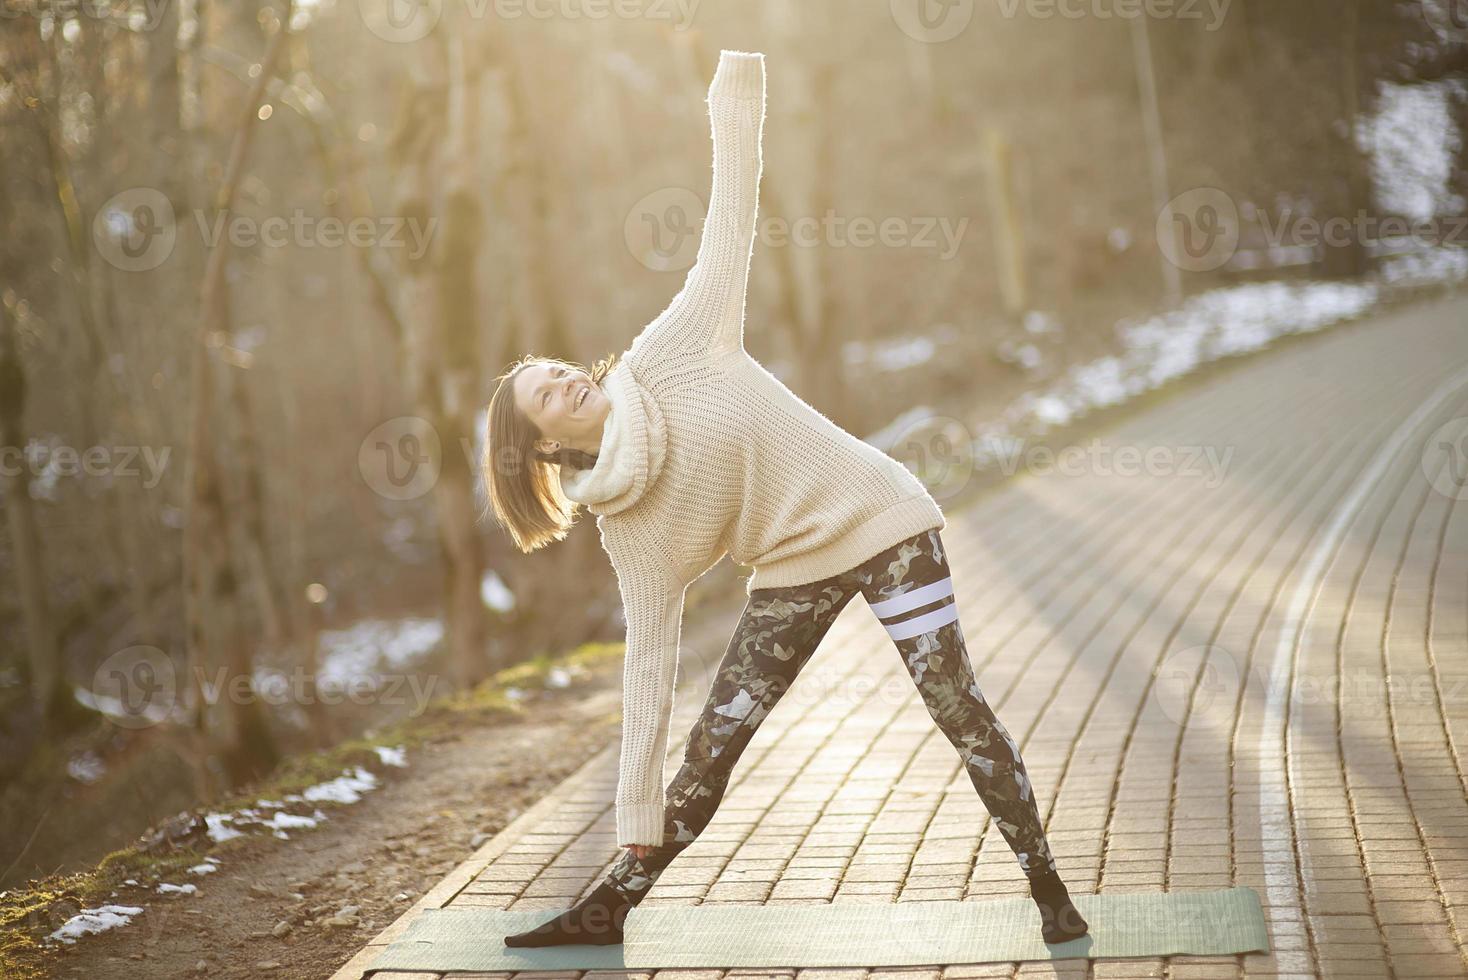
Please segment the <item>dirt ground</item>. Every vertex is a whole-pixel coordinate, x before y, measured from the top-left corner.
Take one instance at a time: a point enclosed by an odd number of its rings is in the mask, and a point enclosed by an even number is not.
[[[141,889],[120,891],[112,903],[142,906],[147,910],[124,927],[84,938],[59,952],[52,964],[52,977],[91,980],[147,980],[195,977],[325,979],[460,862],[594,754],[620,737],[621,659],[578,678],[569,688],[547,691],[526,702],[523,715],[509,721],[468,728],[453,737],[410,749],[407,769],[393,770],[357,804],[324,809],[329,819],[316,829],[292,832],[290,841],[261,836],[244,847],[220,850],[220,871],[203,877],[183,876],[198,887],[197,895],[166,897]],[[684,622],[684,643],[702,650],[721,648],[745,597],[731,595]]]

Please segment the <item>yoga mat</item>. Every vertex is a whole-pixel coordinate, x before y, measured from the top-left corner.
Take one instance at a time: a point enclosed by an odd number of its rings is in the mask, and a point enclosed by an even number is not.
[[[1089,936],[1049,947],[1039,938],[1040,916],[1030,899],[803,905],[727,905],[639,907],[627,914],[624,945],[601,947],[565,946],[507,950],[502,936],[533,927],[557,914],[558,910],[508,911],[474,907],[427,910],[368,969],[417,972],[537,970],[940,965],[1073,958],[1223,955],[1270,950],[1258,894],[1250,887],[1217,890],[1076,896],[1072,899],[1090,924]]]

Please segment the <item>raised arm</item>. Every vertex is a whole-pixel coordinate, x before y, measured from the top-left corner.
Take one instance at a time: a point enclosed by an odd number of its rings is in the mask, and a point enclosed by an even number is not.
[[[642,348],[646,357],[735,350],[743,346],[744,305],[757,213],[758,188],[762,167],[761,139],[765,110],[764,54],[723,50],[707,96],[713,147],[713,175],[709,204],[696,261],[686,276],[685,284],[666,310],[635,340],[633,350]]]
[[[603,542],[616,571],[627,623],[624,674],[622,739],[616,797],[616,820],[619,845],[645,844],[659,847],[663,843],[665,814],[664,771],[677,670],[679,640],[686,587],[662,560],[637,541],[622,538],[619,532],[600,520]]]

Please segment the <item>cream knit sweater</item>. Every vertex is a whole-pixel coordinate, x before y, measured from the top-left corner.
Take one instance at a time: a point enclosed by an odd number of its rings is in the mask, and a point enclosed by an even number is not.
[[[742,346],[745,291],[755,229],[764,114],[764,55],[723,50],[707,96],[713,143],[712,193],[695,264],[669,306],[642,330],[602,385],[611,405],[595,467],[560,472],[566,495],[596,513],[601,539],[618,578],[626,619],[623,734],[615,812],[619,844],[662,845],[664,826],[664,776],[685,589],[726,555],[754,570],[747,591],[809,583],[839,574],[916,533],[946,526],[941,510],[920,481],[902,464],[823,417],[751,357]]]

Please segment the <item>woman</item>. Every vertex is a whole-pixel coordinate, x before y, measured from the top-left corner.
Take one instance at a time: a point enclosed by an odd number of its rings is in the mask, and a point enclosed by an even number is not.
[[[941,534],[946,519],[922,483],[900,463],[835,425],[784,386],[745,351],[742,338],[746,283],[755,228],[764,110],[764,55],[723,51],[707,96],[713,139],[713,190],[695,264],[670,306],[642,331],[621,358],[609,358],[588,371],[555,359],[524,357],[503,375],[491,402],[484,468],[493,513],[524,553],[565,537],[581,504],[591,511],[618,579],[627,621],[623,729],[616,806],[618,841],[626,850],[603,882],[576,906],[540,927],[505,939],[508,946],[621,943],[624,916],[710,821],[742,750],[809,658],[845,604],[860,592],[894,640],[934,719],[964,760],[967,772],[1029,880],[1048,943],[1077,938],[1087,927],[1057,875],[1019,750],[982,696],[967,657]],[[681,768],[664,790],[664,771],[685,589],[727,554],[753,570],[745,609],[688,743]]]

